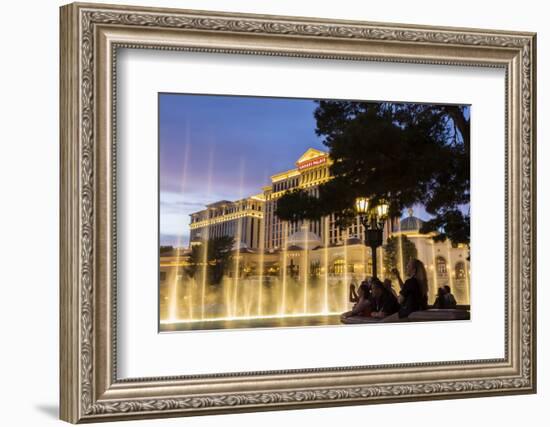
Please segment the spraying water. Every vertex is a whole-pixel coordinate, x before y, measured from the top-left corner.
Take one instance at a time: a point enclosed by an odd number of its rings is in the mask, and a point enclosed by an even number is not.
[[[454,288],[454,280],[453,276],[454,272],[452,268],[451,261],[451,244],[449,239],[447,239],[446,242],[448,261],[449,264],[447,265],[449,281],[449,285],[453,290]]]
[[[265,231],[263,226],[260,231],[259,238],[259,251],[260,251],[258,264],[259,272],[258,299],[257,312],[258,316],[261,316],[263,311],[263,288],[264,284],[265,254]]]
[[[348,303],[347,281],[348,263],[349,262],[348,257],[348,242],[349,232],[347,228],[343,234],[342,233],[344,245],[344,260],[343,279],[343,283],[341,295],[342,301],[341,311],[346,311]]]
[[[182,236],[178,234],[176,248],[176,267],[172,282],[171,291],[169,298],[169,312],[168,317],[173,320],[177,319],[179,316],[179,310],[180,296],[179,292],[180,284],[178,279],[181,267],[180,265],[181,261],[179,248],[181,247],[181,240]],[[186,189],[188,162],[191,147],[190,143],[189,127],[186,121],[186,133],[185,137],[186,139],[184,149],[184,160],[182,172],[181,187],[181,191],[184,195]]]
[[[288,241],[288,224],[285,220],[283,223],[283,261],[282,265],[283,269],[282,273],[282,277],[281,298],[279,306],[280,306],[280,315],[284,315],[286,312],[286,299],[287,277],[287,261],[288,253],[287,249]]]
[[[304,258],[303,278],[304,276],[303,283],[303,312],[306,313],[308,312],[308,297],[309,275],[309,258],[308,254],[309,248],[309,223],[307,220],[303,228],[305,232],[305,250],[303,260]]]
[[[329,233],[329,218],[328,216],[324,218],[324,231],[325,229],[324,236],[324,266],[323,270],[324,282],[324,291],[323,308],[323,312],[328,313],[329,309],[329,278],[328,280],[329,271],[328,273],[329,267],[328,251],[329,241],[328,237]]]
[[[435,251],[435,244],[432,239],[431,243],[432,259],[433,282],[434,286],[429,288],[431,296],[433,297],[437,291],[439,287],[437,273],[436,269],[437,267]]]

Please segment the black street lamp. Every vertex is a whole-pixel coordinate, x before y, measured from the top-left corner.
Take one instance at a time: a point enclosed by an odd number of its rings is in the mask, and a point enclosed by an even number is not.
[[[365,236],[365,245],[371,248],[372,266],[373,277],[377,277],[377,248],[381,246],[383,242],[383,227],[388,214],[389,207],[387,203],[383,202],[374,207],[370,206],[370,200],[366,197],[358,197],[355,201],[355,208],[360,217],[361,222],[364,228]]]

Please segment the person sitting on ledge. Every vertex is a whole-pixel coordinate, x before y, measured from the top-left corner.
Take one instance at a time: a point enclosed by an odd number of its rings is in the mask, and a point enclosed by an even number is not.
[[[456,309],[457,303],[455,298],[452,294],[449,286],[447,285],[438,288],[437,296],[434,302],[433,307],[435,309]]]
[[[352,302],[356,303],[359,301],[360,297],[358,291],[356,291],[356,286],[353,280],[350,284],[349,293],[349,301]],[[370,295],[371,279],[372,278],[366,277],[365,278],[361,283],[359,286],[360,287],[362,286],[366,288],[367,292],[367,299]]]
[[[370,299],[371,297],[370,280],[364,280],[359,286],[357,292],[355,292],[355,288],[353,285],[352,296],[354,293],[354,299],[356,302],[351,311],[346,312],[341,315],[342,318],[345,318],[353,316],[360,316],[369,317],[371,310],[371,303]],[[351,286],[350,289],[351,292]]]
[[[393,314],[398,312],[400,308],[397,298],[381,281],[374,277],[371,293],[370,303],[372,312],[371,310],[370,316],[374,318],[382,319]]]
[[[435,309],[443,309],[447,308],[447,304],[446,295],[445,289],[443,287],[439,287],[437,291],[437,295],[433,305],[434,310]]]
[[[397,294],[397,293],[393,287],[390,279],[385,279],[383,283],[387,290],[394,295],[397,300],[398,295]]]
[[[359,300],[359,296],[357,292],[357,287],[353,280],[352,280],[349,286],[349,302],[351,302],[355,303]]]
[[[448,307],[446,308],[455,309],[457,305],[457,302],[454,296],[451,292],[451,289],[449,285],[446,285],[442,288],[444,288],[446,293],[445,296]]]
[[[400,287],[400,291],[398,300],[400,304],[400,308],[398,312],[388,317],[384,318],[384,322],[400,321],[407,319],[409,315],[413,312],[427,309],[428,301],[428,287],[426,271],[423,263],[417,259],[411,259],[407,265],[406,273],[409,277],[404,283],[398,271],[395,267],[392,271],[399,283]]]

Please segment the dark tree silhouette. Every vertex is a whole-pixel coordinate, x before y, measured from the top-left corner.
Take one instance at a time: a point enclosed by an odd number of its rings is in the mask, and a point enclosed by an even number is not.
[[[174,247],[172,246],[160,246],[159,251],[161,255],[171,253],[174,249]]]
[[[205,255],[204,251],[207,247],[206,260],[208,264],[206,269],[207,275],[207,283],[211,285],[218,285],[221,281],[224,274],[229,268],[232,256],[231,251],[234,241],[232,237],[224,236],[210,239],[206,242],[193,246],[189,258],[189,262],[185,272],[191,277],[196,277],[197,273],[201,274],[202,270],[201,266],[205,263]]]
[[[403,267],[405,267],[410,260],[418,257],[417,250],[414,242],[407,238],[408,237],[403,234],[401,243],[398,236],[392,236],[388,238],[386,243],[383,247],[384,253],[383,261],[385,270],[388,274],[395,268],[399,270],[401,275],[404,276],[405,274],[401,267],[399,249],[402,248]]]
[[[469,212],[464,212],[470,197],[470,119],[467,107],[458,106],[414,104],[375,103],[344,101],[318,101],[315,117],[317,124],[316,133],[323,137],[333,163],[329,168],[333,179],[320,186],[318,198],[302,190],[291,191],[279,199],[276,214],[283,220],[317,219],[322,216],[332,213],[336,214],[340,226],[348,225],[355,214],[353,209],[355,197],[368,196],[374,206],[383,198],[389,203],[391,216],[401,215],[402,209],[421,203],[433,219],[425,222],[420,232],[438,231],[438,239],[448,238],[454,243],[469,243]]]

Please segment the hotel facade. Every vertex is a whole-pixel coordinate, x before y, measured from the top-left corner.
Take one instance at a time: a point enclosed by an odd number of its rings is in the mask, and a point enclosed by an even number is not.
[[[278,199],[287,192],[298,188],[306,191],[312,195],[318,195],[318,186],[331,179],[329,169],[331,162],[327,153],[310,148],[296,161],[296,168],[271,176],[271,184],[263,187],[261,193],[236,201],[220,201],[207,205],[205,209],[191,214],[190,229],[190,244],[206,239],[223,236],[232,237],[248,248],[256,250],[260,249],[273,250],[281,249],[292,240],[292,236],[307,226],[309,232],[314,233],[317,240],[330,245],[342,244],[345,239],[355,238],[364,240],[364,231],[358,216],[352,226],[342,231],[336,224],[334,214],[315,221],[310,221],[306,224],[302,221],[290,224],[280,220],[275,214]]]
[[[190,214],[190,246],[216,237],[227,236],[235,239],[234,249],[243,257],[243,265],[249,263],[251,271],[280,271],[281,266],[286,269],[289,261],[300,281],[307,275],[312,276],[326,274],[341,280],[358,283],[372,272],[370,248],[364,245],[364,229],[358,216],[352,225],[343,230],[338,227],[334,215],[324,217],[317,221],[302,221],[292,224],[280,220],[275,214],[278,199],[287,192],[298,188],[317,196],[319,186],[331,179],[329,167],[331,163],[328,153],[310,148],[296,161],[294,168],[271,176],[270,184],[263,187],[260,193],[235,201],[224,200],[207,205],[206,209]],[[432,303],[439,286],[450,285],[459,304],[470,305],[468,248],[464,246],[453,246],[448,242],[434,242],[431,235],[419,233],[423,222],[410,211],[409,217],[386,222],[384,230],[384,241],[393,236],[401,239],[405,236],[415,244],[419,258],[427,266],[430,299]],[[381,278],[390,278],[389,272],[384,270],[383,249],[379,248],[379,270]],[[403,274],[404,264],[397,267]]]

